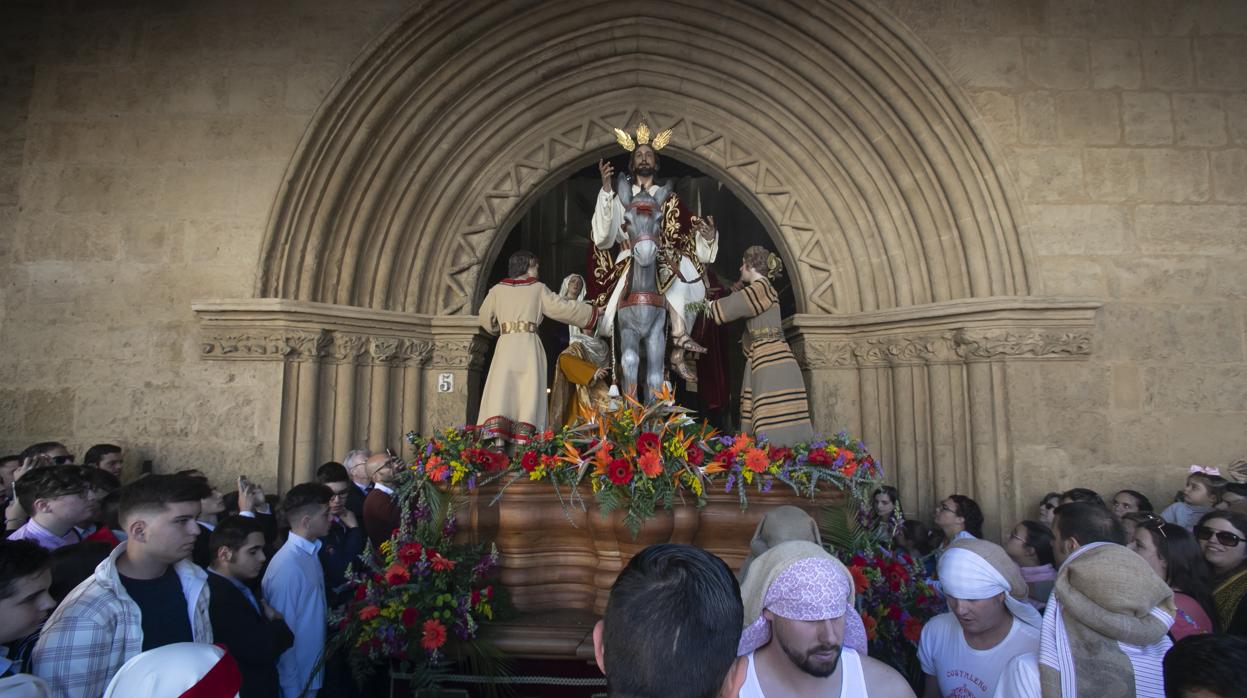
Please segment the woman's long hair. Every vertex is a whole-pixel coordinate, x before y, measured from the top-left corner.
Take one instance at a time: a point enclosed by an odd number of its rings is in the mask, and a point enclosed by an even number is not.
[[[1181,526],[1166,522],[1154,515],[1137,525],[1136,531],[1146,531],[1150,537],[1160,559],[1166,563],[1167,575],[1166,583],[1174,590],[1190,596],[1197,602],[1214,624],[1214,630],[1217,623],[1217,616],[1212,597],[1212,573],[1203,556],[1201,547],[1193,534]]]

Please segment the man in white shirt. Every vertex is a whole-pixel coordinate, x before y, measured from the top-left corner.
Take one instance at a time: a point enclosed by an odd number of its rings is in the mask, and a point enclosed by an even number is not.
[[[894,697],[914,696],[907,682],[894,669],[866,655],[866,632],[853,604],[853,583],[843,565],[814,542],[792,541],[775,546],[757,557],[750,565],[742,590],[746,623],[737,652],[747,660],[747,672],[739,698],[796,698],[808,696],[831,696],[858,697],[871,695]]]
[[[1000,546],[985,540],[963,539],[951,544],[939,560],[939,576],[951,610],[934,618],[923,628],[919,646],[919,658],[925,677],[924,697],[929,698],[991,698],[1004,668],[1015,656],[1039,650],[1041,616],[1026,601],[1028,588],[1019,568]]]
[[[293,646],[278,658],[277,668],[282,698],[314,698],[323,684],[323,668],[318,664],[325,644],[327,625],[326,599],[323,570],[318,555],[321,545],[320,539],[328,533],[330,524],[329,503],[333,493],[327,486],[317,483],[306,483],[295,486],[288,492],[282,503],[290,528],[290,534],[285,544],[275,555],[263,577],[262,589],[273,609],[283,616],[295,639]]]

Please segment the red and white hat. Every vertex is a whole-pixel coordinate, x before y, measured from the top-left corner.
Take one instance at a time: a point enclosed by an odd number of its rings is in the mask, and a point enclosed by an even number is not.
[[[221,646],[189,642],[171,644],[144,652],[128,660],[111,680],[103,698],[132,698],[139,696],[146,698],[237,698],[242,682],[240,671],[234,658]]]

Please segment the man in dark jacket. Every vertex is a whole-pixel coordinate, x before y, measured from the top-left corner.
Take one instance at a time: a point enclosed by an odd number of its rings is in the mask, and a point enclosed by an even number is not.
[[[331,520],[329,534],[321,538],[322,546],[318,554],[324,571],[327,600],[331,608],[337,608],[347,601],[351,592],[346,586],[346,570],[361,554],[367,541],[364,530],[355,514],[348,507],[350,492],[359,492],[351,481],[344,466],[336,463],[326,463],[317,469],[317,480],[331,489],[334,494],[329,503]]]
[[[293,636],[282,616],[265,602],[254,583],[262,572],[265,561],[265,539],[259,524],[253,519],[242,517],[229,517],[212,531],[210,545],[215,554],[209,567],[210,613],[214,641],[225,646],[237,661],[243,680],[240,698],[269,698],[280,694],[276,663],[279,656],[293,645]]]
[[[393,531],[399,527],[401,516],[401,509],[395,498],[393,486],[396,474],[396,466],[393,458],[386,454],[378,454],[369,458],[364,466],[373,484],[373,488],[365,499],[363,524],[368,538],[376,548],[391,537]]]

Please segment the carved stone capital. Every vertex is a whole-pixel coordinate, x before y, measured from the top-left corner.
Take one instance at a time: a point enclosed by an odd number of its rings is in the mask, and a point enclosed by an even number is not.
[[[956,333],[956,352],[966,360],[1018,357],[1045,358],[1063,358],[1084,357],[1090,355],[1092,350],[1092,336],[1089,330],[1077,328],[1047,328],[1030,330],[988,329],[961,330]]]
[[[793,343],[793,350],[800,367],[807,369],[823,369],[856,367],[856,361],[853,351],[853,347],[850,342],[826,340],[801,340]]]
[[[422,367],[427,366],[433,354],[433,342],[425,341],[414,339],[403,339],[399,351],[400,357],[402,361],[407,362],[417,367]]]
[[[331,358],[337,363],[355,363],[364,355],[368,348],[368,337],[364,335],[338,332],[334,332],[332,344],[329,353]]]
[[[483,367],[485,355],[488,348],[488,343],[480,337],[445,340],[433,342],[431,356],[429,363],[430,367],[440,369],[469,369],[478,370]]]
[[[957,360],[951,332],[936,334],[913,336],[891,336],[863,338],[853,344],[853,352],[858,364],[865,367],[948,362]]]
[[[232,331],[223,329],[203,333],[201,345],[201,356],[206,359],[244,359],[301,361],[319,359],[326,355],[331,343],[328,333],[323,331],[286,331],[266,333],[262,332]]]

